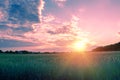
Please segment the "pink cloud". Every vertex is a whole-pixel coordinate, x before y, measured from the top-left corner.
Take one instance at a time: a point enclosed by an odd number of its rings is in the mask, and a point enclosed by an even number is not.
[[[29,42],[36,43],[31,39],[28,38],[17,36],[12,35],[16,33],[13,33],[12,29],[8,29],[8,30],[3,31],[5,32],[1,31],[0,32],[0,38],[4,39],[17,40],[18,41]]]
[[[6,24],[6,26],[14,28],[17,28],[21,25],[19,24],[15,24],[10,23]]]
[[[52,15],[49,14],[49,15],[43,17],[43,22],[47,22],[46,23],[54,21],[56,17]]]
[[[60,7],[64,7],[64,3],[68,0],[54,0],[55,3]]]
[[[8,16],[6,12],[7,11],[4,11],[1,7],[0,10],[0,22],[5,21],[7,21]]]
[[[120,32],[118,32],[119,37],[120,36]]]
[[[52,16],[51,14],[50,16],[46,16],[47,17],[43,16],[44,21],[43,19],[43,22],[41,23],[35,23],[32,25],[33,31],[29,32],[26,32],[24,35],[24,36],[26,39],[30,39],[35,42],[39,44],[39,43],[43,43],[44,45],[39,47],[39,49],[46,49],[44,48],[50,49],[50,47],[57,48],[61,48],[62,45],[63,47],[62,46],[63,50],[65,48],[67,49],[65,50],[70,49],[70,43],[73,43],[75,41],[85,39],[87,38],[89,34],[88,33],[83,31],[79,26],[79,24],[80,18],[77,16],[73,15],[71,18],[71,20],[66,22],[61,21],[60,22],[58,18],[54,18],[54,16],[53,19],[47,20],[49,17]],[[57,23],[58,22],[55,23],[53,22],[57,20],[59,22]],[[44,19],[45,17],[47,19]],[[91,41],[90,38],[89,40]]]
[[[1,21],[4,17],[4,13],[2,12],[0,12],[0,19]]]

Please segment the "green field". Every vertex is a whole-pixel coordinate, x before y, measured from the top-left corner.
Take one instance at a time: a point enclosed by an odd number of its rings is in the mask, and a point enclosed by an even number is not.
[[[120,52],[99,52],[95,53],[79,54],[76,53],[66,54],[0,54],[0,80],[120,80]]]

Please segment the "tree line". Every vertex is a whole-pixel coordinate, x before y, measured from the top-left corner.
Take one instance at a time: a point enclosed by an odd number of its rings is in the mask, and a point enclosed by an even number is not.
[[[96,47],[98,48],[93,49],[93,51],[120,51],[120,42],[113,44],[101,47]]]
[[[33,52],[24,50],[20,51],[13,51],[11,50],[7,51],[9,50],[5,51],[0,50],[0,54],[43,54],[44,53],[45,54],[54,53],[56,52]]]

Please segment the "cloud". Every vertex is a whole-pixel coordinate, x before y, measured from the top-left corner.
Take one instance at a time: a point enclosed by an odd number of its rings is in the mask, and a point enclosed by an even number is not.
[[[23,34],[27,32],[32,31],[32,28],[28,27],[21,26],[19,25],[16,27],[11,27],[4,24],[5,25],[0,25],[0,37],[1,39],[5,39],[16,40],[21,41],[25,42],[23,41],[29,42],[33,42],[33,41],[24,37]]]
[[[62,47],[63,47],[63,51],[65,47],[67,51],[70,47],[69,47],[71,43],[74,43],[72,42],[81,40],[85,39],[86,40],[89,34],[88,33],[83,31],[79,26],[79,24],[80,18],[78,16],[72,15],[70,21],[64,22],[59,21],[59,19],[57,18],[52,19],[48,20],[46,19],[42,21],[44,22],[40,23],[36,23],[32,25],[33,29],[32,31],[24,33],[24,37],[28,39],[30,39],[35,42],[39,44],[39,42],[43,43],[44,44],[40,47],[38,48],[41,49],[50,49],[50,47],[55,47],[53,48],[60,49]],[[51,16],[45,16],[48,18],[53,15],[49,15]],[[57,21],[57,22],[54,21],[58,20]],[[44,15],[43,18],[45,17]]]
[[[39,19],[42,23],[42,12],[44,9],[45,1],[44,0],[40,0],[38,8],[38,10]]]
[[[21,47],[30,46],[34,46],[37,45],[33,43],[20,41],[16,40],[4,39],[0,39],[0,48],[15,47]]]
[[[6,0],[5,5],[2,5],[6,7],[4,9],[3,6],[0,10],[0,15],[1,13],[0,19],[2,19],[2,21],[0,21],[0,38],[10,42],[11,40],[11,44],[9,45],[6,44],[4,47],[6,46],[10,47],[12,43],[16,42],[16,46],[15,44],[12,46],[17,47],[17,45],[20,47],[22,47],[25,42],[28,42],[27,45],[33,43],[33,44],[37,44],[40,45],[35,47],[35,48],[41,50],[69,50],[71,43],[73,43],[75,41],[82,40],[90,38],[90,42],[92,42],[91,39],[91,37],[89,37],[89,31],[86,31],[81,28],[82,27],[87,27],[81,24],[82,19],[86,21],[88,24],[89,26],[89,21],[88,23],[86,19],[83,19],[85,15],[88,15],[88,10],[89,8],[83,5],[84,6],[78,5],[83,3],[87,4],[87,0],[86,1],[80,0],[74,0],[76,1],[70,0],[27,0]],[[87,16],[88,17],[87,19],[91,18],[88,16]],[[81,16],[81,13],[85,13],[83,14]],[[0,2],[1,5],[3,3],[1,2]],[[72,3],[72,7],[71,5]]]
[[[64,7],[64,3],[68,0],[54,0],[55,3],[60,7]]]
[[[9,39],[12,40],[27,42],[34,42],[30,39],[28,39],[23,36],[24,34],[25,33],[33,30],[32,28],[32,24],[35,23],[39,22],[39,18],[38,11],[37,7],[38,7],[39,0],[6,0],[1,2],[0,0],[0,38],[8,39],[9,41]]]
[[[0,12],[0,21],[3,20],[5,15],[4,14],[1,10]]]
[[[120,32],[118,32],[119,37],[120,36]]]
[[[61,26],[61,28],[58,28],[52,31],[53,30],[48,30],[48,33],[55,35],[56,34],[65,34],[69,33],[70,28],[69,27],[71,26],[67,25],[65,26]]]
[[[8,17],[7,12],[2,8],[0,8],[0,22],[2,22],[7,21]]]
[[[43,17],[43,22],[47,22],[45,23],[51,22],[55,20],[55,16],[49,14],[49,15]]]

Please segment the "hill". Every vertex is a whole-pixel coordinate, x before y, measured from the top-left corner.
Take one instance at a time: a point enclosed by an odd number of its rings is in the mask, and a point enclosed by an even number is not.
[[[120,51],[120,42],[113,44],[101,47],[98,47],[92,50],[93,51]]]

